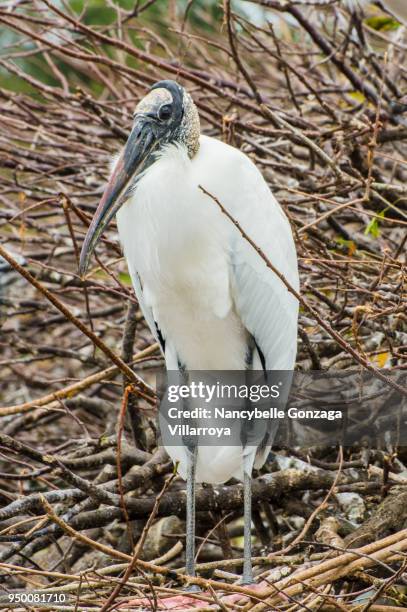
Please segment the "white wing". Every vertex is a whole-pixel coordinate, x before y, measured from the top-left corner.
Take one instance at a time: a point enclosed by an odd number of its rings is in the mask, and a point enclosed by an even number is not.
[[[213,160],[207,190],[221,202],[251,239],[263,252],[277,270],[282,273],[290,285],[298,291],[299,285],[297,257],[291,229],[287,218],[271,192],[262,175],[248,157],[239,151],[220,142],[202,137],[201,148],[208,148],[204,157]],[[263,356],[267,370],[293,370],[295,363],[297,342],[298,301],[239,231],[230,223],[229,255],[231,291],[234,307],[244,326],[253,337]],[[268,456],[277,428],[277,422],[273,422],[275,426],[270,429],[261,447],[250,444],[250,438],[243,451],[242,461],[234,475],[241,479],[241,469],[250,474],[253,467],[260,468]],[[254,364],[256,370],[262,365]]]
[[[212,159],[217,160],[217,168],[213,168],[208,191],[218,198],[254,242],[259,246],[270,261],[284,276],[293,288],[298,289],[299,283],[296,251],[289,222],[269,188],[260,172],[247,156],[235,149],[215,140],[201,138],[202,146],[210,146]],[[264,356],[267,370],[292,370],[295,363],[297,338],[298,301],[288,290],[283,283],[261,258],[251,245],[241,235],[234,227],[230,241],[231,289],[235,308],[244,325],[253,337]],[[227,165],[222,164],[222,159],[227,160]]]
[[[264,356],[266,369],[271,370],[289,370],[294,369],[297,346],[298,301],[288,290],[281,280],[270,270],[248,242],[237,238],[233,246],[232,259],[234,285],[233,290],[235,306],[247,330],[251,333]],[[273,264],[284,276],[293,288],[298,289],[298,274],[296,253],[288,221],[282,214],[277,203],[268,190],[267,185],[257,186],[247,203],[253,212],[249,214],[238,215],[240,224]],[[261,197],[261,205],[256,207],[253,199]]]

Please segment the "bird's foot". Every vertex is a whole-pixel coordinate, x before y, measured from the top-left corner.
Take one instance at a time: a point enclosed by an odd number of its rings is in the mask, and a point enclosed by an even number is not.
[[[253,578],[254,577],[246,577],[242,576],[239,580],[237,584],[240,586],[249,586],[256,583],[255,582]]]
[[[255,582],[253,578],[253,574],[251,566],[248,568],[244,568],[243,571],[242,575],[237,583],[241,586],[248,586],[254,584]]]

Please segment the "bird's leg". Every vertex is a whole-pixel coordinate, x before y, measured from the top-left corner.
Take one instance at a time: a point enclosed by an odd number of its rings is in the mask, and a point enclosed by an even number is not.
[[[252,562],[251,556],[252,556],[251,534],[252,496],[252,492],[251,488],[252,480],[251,475],[244,471],[244,552],[243,573],[241,583],[244,584],[249,584],[253,583]]]
[[[187,505],[186,510],[186,573],[190,576],[195,576],[195,477],[197,450],[197,445],[187,447],[187,482],[186,489],[187,497],[186,501]]]
[[[187,436],[183,436],[183,444],[186,450],[187,466],[186,493],[186,548],[185,552],[186,556],[186,574],[192,577],[195,577],[195,529],[196,525],[195,518],[195,488],[196,472],[197,450],[197,442]],[[188,385],[188,375],[182,364],[179,361],[179,369],[181,380]],[[188,399],[185,399],[183,408],[189,409]],[[193,586],[186,590],[200,590]]]

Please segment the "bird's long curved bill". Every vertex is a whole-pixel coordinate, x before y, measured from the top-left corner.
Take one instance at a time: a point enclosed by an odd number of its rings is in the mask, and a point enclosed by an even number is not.
[[[79,270],[80,274],[84,275],[88,267],[91,255],[104,230],[126,199],[127,192],[133,178],[143,167],[143,163],[154,147],[156,140],[154,135],[147,122],[140,119],[134,125],[124,149],[119,158],[101,199],[90,225],[83,244],[80,259]]]

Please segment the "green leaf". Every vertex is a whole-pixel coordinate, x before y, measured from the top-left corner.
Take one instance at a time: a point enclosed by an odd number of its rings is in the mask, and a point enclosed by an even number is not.
[[[386,209],[385,209],[379,213],[378,214],[378,215],[371,220],[365,229],[364,234],[368,236],[369,235],[373,236],[372,237],[377,239],[380,235],[380,229],[379,218],[384,218],[385,216]]]
[[[125,285],[130,286],[132,285],[131,279],[129,274],[128,273],[120,272],[118,276],[120,281]]]
[[[373,29],[377,31],[386,31],[398,29],[400,27],[400,23],[395,19],[390,16],[384,15],[374,16],[366,19],[366,24],[370,26]]]

